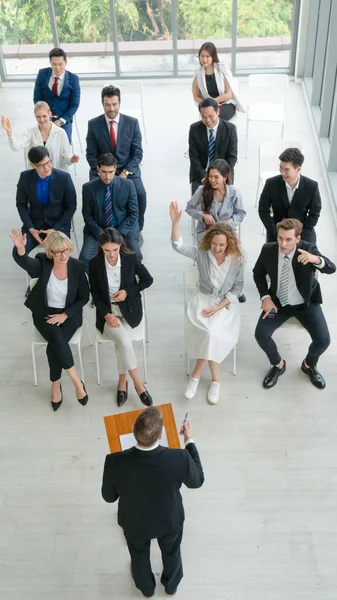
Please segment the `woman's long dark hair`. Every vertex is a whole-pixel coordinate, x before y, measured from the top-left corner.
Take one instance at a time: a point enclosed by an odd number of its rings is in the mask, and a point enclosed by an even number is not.
[[[206,175],[202,196],[203,196],[204,208],[204,212],[209,213],[210,211],[214,196],[214,191],[209,181],[209,173],[211,169],[215,169],[225,178],[227,178],[227,184],[231,184],[231,169],[229,164],[223,159],[215,159],[209,166],[207,170]],[[225,194],[226,192],[226,183],[225,185]]]
[[[108,227],[110,228],[105,228],[98,238],[99,246],[97,255],[101,255],[104,254],[102,247],[105,243],[115,243],[120,245],[120,252],[124,254],[130,254],[134,251],[129,250],[125,242],[123,237],[118,230],[112,227]]]
[[[208,52],[211,57],[213,61],[213,63],[218,63],[220,62],[218,57],[217,50],[215,46],[212,42],[205,42],[200,48],[198,53],[199,59],[199,64],[200,62],[200,55],[202,51],[204,51]]]

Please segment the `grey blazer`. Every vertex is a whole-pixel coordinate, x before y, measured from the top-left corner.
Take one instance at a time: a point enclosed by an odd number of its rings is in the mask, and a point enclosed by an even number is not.
[[[236,228],[243,220],[246,214],[244,209],[242,196],[240,191],[232,185],[226,185],[226,194],[223,202],[219,203],[213,200],[210,211],[211,216],[213,217],[215,221],[225,221]],[[197,229],[196,230],[198,242],[206,230],[206,224],[203,220],[204,210],[204,205],[202,193],[203,191],[203,185],[198,188],[186,206],[185,212],[198,221]],[[220,204],[220,210],[218,211]]]
[[[199,288],[202,293],[211,295],[216,291],[211,283],[210,274],[210,260],[207,251],[201,250],[195,246],[184,243],[181,237],[179,243],[171,241],[172,246],[175,251],[190,258],[196,262],[199,273]],[[226,297],[231,303],[239,296],[243,289],[244,281],[244,266],[239,258],[233,257],[229,271],[221,289],[220,294],[221,300]]]

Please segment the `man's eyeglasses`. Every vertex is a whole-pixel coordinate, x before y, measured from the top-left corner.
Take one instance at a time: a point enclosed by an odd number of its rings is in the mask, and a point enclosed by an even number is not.
[[[52,166],[52,161],[50,160],[45,163],[41,164],[35,164],[36,168],[39,169],[48,168],[51,164]]]
[[[60,251],[55,251],[51,253],[56,257],[61,257],[61,255],[66,255],[66,256],[70,254],[71,250],[68,248],[67,249]]]

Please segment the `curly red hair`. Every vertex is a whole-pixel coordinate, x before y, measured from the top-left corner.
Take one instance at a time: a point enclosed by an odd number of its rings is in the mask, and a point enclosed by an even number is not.
[[[237,257],[243,260],[243,254],[241,250],[240,245],[235,229],[231,227],[229,223],[220,221],[211,226],[206,232],[200,241],[198,246],[200,250],[207,251],[211,249],[211,244],[212,240],[215,235],[225,235],[227,239],[227,244],[226,255],[231,256]]]

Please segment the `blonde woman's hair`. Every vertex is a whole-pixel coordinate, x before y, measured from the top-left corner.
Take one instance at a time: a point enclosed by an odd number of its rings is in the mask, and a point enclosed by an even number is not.
[[[207,251],[211,249],[211,244],[212,240],[215,235],[225,235],[227,238],[227,244],[226,255],[236,257],[243,261],[244,259],[243,254],[241,250],[239,241],[236,232],[229,223],[220,221],[211,226],[206,232],[200,241],[198,246],[200,250]]]
[[[46,110],[50,112],[50,108],[47,102],[43,101],[38,101],[34,106],[34,114],[35,114],[37,110],[42,109]]]
[[[55,252],[63,251],[69,249],[71,253],[73,250],[72,241],[61,231],[55,231],[48,236],[45,247],[47,257],[51,260]]]

